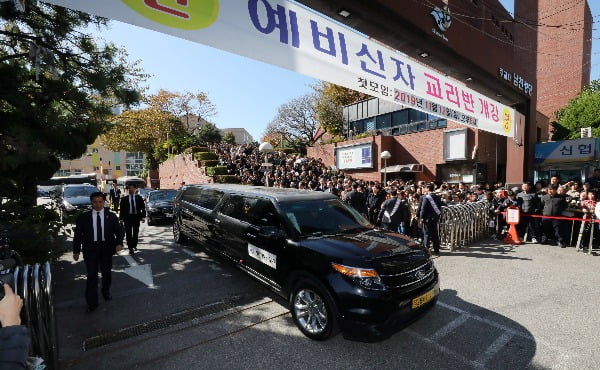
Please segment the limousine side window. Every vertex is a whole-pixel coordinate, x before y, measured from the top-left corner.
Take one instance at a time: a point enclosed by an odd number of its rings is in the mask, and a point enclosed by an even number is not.
[[[223,195],[223,192],[219,191],[198,189],[200,188],[189,187],[182,196],[182,200],[191,203],[200,207],[213,210]]]
[[[219,212],[222,214],[256,226],[269,226],[280,227],[281,223],[279,217],[275,208],[269,200],[244,196],[233,195],[226,198],[226,203]]]

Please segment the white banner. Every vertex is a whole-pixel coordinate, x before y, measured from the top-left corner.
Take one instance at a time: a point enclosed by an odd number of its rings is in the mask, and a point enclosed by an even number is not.
[[[463,124],[501,135],[514,137],[515,111],[421,64],[399,52],[390,49],[334,22],[317,13],[286,0],[56,0],[47,0],[46,2],[118,20],[203,44],[278,66],[365,93],[386,100],[438,115]],[[175,60],[172,68],[178,68]],[[202,68],[201,59],[197,68]]]
[[[335,149],[336,167],[340,170],[362,168],[373,168],[372,151],[372,142],[366,143],[343,147],[339,147]]]

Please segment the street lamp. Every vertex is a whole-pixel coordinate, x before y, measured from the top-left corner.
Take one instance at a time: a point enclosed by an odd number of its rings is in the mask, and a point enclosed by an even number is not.
[[[387,184],[387,159],[391,158],[391,153],[388,151],[383,151],[380,156],[384,161],[384,188]]]
[[[272,153],[274,150],[272,145],[268,142],[264,142],[259,145],[259,148],[258,148],[260,152],[265,154],[264,158],[264,162],[262,165],[265,169],[265,181],[266,187],[269,187],[268,170],[272,165],[272,164],[268,162],[268,153]]]

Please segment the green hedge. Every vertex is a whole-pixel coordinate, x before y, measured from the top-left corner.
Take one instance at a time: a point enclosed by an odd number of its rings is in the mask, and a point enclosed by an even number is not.
[[[227,175],[227,167],[223,166],[215,166],[211,167],[209,167],[206,169],[206,173],[209,177],[210,176]]]
[[[239,184],[241,181],[240,177],[235,175],[215,175],[217,176],[213,176],[214,182],[217,183],[224,183]]]
[[[211,152],[198,152],[194,153],[194,159],[199,161],[210,160],[215,160],[217,159],[217,155],[215,153]]]
[[[201,152],[209,152],[209,150],[207,147],[201,146],[192,146],[187,148],[182,151],[186,154],[191,154]]]
[[[218,165],[219,164],[219,160],[203,160],[205,161],[200,161],[200,166],[205,167],[213,167]]]

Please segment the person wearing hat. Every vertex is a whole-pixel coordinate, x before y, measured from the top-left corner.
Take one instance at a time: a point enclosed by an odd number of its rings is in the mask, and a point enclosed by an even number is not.
[[[400,233],[405,234],[405,227],[409,213],[407,203],[398,197],[398,193],[396,189],[392,189],[390,192],[390,198],[383,202],[378,217],[378,222],[381,223],[383,228],[387,230]]]

